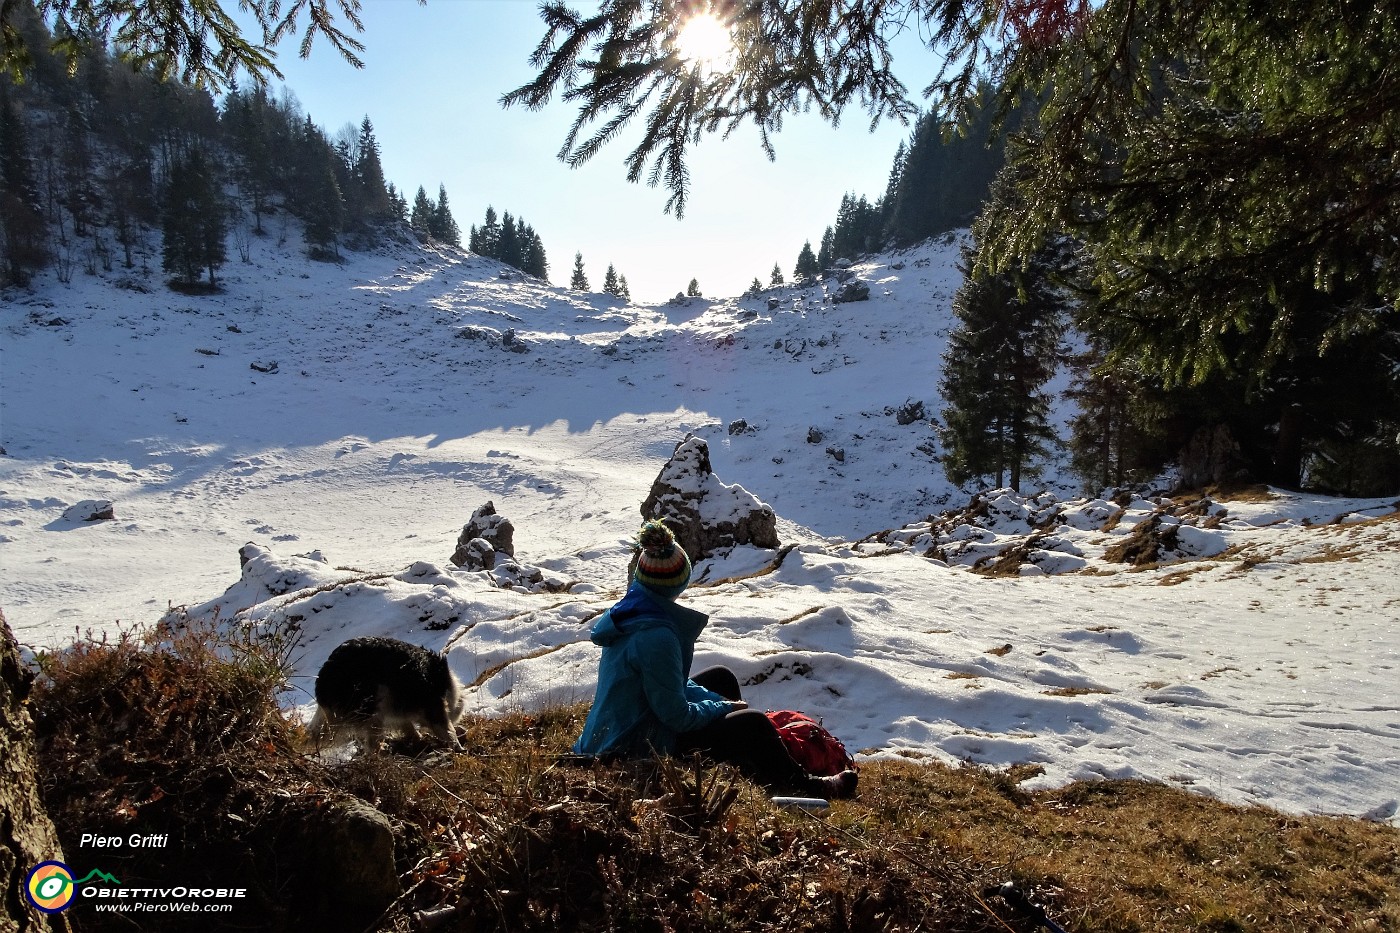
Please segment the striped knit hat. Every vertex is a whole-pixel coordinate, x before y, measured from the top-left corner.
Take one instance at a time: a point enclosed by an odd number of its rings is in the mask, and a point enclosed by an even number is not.
[[[691,563],[686,553],[679,545],[670,529],[661,520],[650,520],[643,525],[637,537],[638,558],[634,576],[635,580],[657,596],[667,599],[674,599],[687,587],[691,573]]]

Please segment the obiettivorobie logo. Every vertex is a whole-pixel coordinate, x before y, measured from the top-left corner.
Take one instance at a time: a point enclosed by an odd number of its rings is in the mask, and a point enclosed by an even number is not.
[[[174,912],[215,913],[233,911],[236,901],[248,898],[247,888],[222,887],[125,885],[113,875],[95,868],[82,878],[76,878],[72,869],[63,862],[49,860],[38,864],[27,876],[25,891],[28,901],[38,910],[52,915],[68,909],[78,897],[95,904],[98,910],[117,910],[123,912]]]
[[[66,864],[56,861],[44,861],[34,868],[28,876],[25,889],[27,898],[34,907],[45,913],[58,913],[69,907],[73,902],[78,886],[97,880],[120,886],[120,881],[111,875],[98,869],[94,869],[81,879],[75,879],[72,871]]]

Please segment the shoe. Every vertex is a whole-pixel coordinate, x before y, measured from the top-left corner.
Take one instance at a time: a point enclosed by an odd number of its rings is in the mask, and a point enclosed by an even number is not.
[[[812,796],[829,800],[854,798],[858,781],[858,772],[849,769],[832,776],[808,776],[805,782],[804,791]]]

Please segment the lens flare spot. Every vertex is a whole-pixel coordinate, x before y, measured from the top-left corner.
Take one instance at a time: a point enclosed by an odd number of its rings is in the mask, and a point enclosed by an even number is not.
[[[713,14],[698,14],[691,17],[683,24],[676,41],[677,49],[683,58],[693,63],[713,68],[722,66],[733,55],[733,37],[728,27]]]

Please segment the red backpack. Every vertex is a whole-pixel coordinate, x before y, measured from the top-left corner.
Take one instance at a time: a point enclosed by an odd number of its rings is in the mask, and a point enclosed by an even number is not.
[[[842,743],[818,722],[807,715],[797,711],[781,710],[764,713],[776,727],[790,756],[810,774],[818,776],[829,776],[858,767]]]

